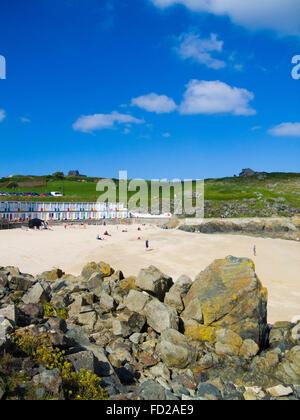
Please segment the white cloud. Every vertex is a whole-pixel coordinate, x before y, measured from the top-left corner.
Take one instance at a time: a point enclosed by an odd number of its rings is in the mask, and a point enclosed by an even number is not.
[[[165,138],[170,138],[171,136],[171,134],[167,132],[166,134],[165,132],[162,136]]]
[[[135,118],[128,114],[121,114],[117,112],[113,112],[110,114],[97,114],[86,116],[81,116],[73,125],[74,130],[83,132],[90,133],[97,130],[106,129],[110,129],[114,128],[116,123],[119,124],[142,124],[146,121]]]
[[[236,87],[232,87],[220,81],[206,81],[192,80],[187,84],[187,89],[184,95],[184,99],[180,106],[179,110],[181,114],[207,114],[230,113],[234,115],[241,115],[248,116],[256,114],[256,111],[249,106],[249,102],[254,99],[254,94],[245,89],[241,89]]]
[[[244,65],[242,64],[236,64],[235,66],[234,64],[234,69],[241,72],[242,71],[244,70]]]
[[[287,123],[283,123],[274,127],[273,128],[269,130],[269,134],[273,135],[274,136],[283,136],[296,137],[300,137],[300,123],[293,123],[289,122]]]
[[[4,110],[0,109],[0,122],[1,122],[6,118],[6,114]]]
[[[146,95],[142,96],[132,99],[131,105],[136,106],[149,112],[154,112],[158,114],[167,113],[172,112],[177,109],[177,106],[172,98],[170,98],[164,95],[158,95],[153,93]]]
[[[25,117],[21,117],[20,119],[22,123],[29,123],[32,121],[30,119]]]
[[[190,58],[196,60],[198,63],[203,64],[210,68],[217,69],[223,68],[227,65],[225,62],[218,59],[212,57],[211,52],[222,52],[223,46],[223,41],[219,41],[216,34],[211,34],[210,39],[206,39],[200,38],[199,34],[191,33],[183,33],[179,38],[180,45],[176,50],[182,59],[188,59]]]
[[[271,29],[283,34],[294,35],[300,35],[300,4],[299,0],[253,0],[249,1],[243,0],[151,0],[153,4],[160,8],[165,8],[177,4],[183,5],[195,12],[207,12],[222,16],[222,15],[229,16],[233,22],[251,29]]]

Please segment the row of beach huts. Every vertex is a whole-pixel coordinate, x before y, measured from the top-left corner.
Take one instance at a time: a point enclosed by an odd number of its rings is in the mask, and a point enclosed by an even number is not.
[[[0,202],[0,220],[9,222],[22,221],[27,221],[35,218],[45,221],[75,221],[113,219],[125,219],[130,218],[130,214],[127,208],[121,203],[105,203],[99,202],[95,203],[85,202],[80,203],[76,202],[67,203],[59,202]]]

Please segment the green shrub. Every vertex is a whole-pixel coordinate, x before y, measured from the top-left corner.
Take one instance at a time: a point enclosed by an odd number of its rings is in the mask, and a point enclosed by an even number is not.
[[[46,303],[44,306],[44,318],[49,318],[57,316],[57,317],[62,319],[67,320],[69,316],[68,315],[68,310],[66,307],[60,308],[56,308],[50,303]]]
[[[101,379],[96,375],[91,372],[82,369],[79,373],[74,372],[72,368],[72,364],[65,359],[65,352],[53,347],[47,334],[37,336],[25,330],[21,330],[13,333],[14,342],[17,348],[31,357],[35,359],[49,370],[58,369],[61,373],[64,388],[65,398],[71,400],[104,400],[108,399],[101,385]]]

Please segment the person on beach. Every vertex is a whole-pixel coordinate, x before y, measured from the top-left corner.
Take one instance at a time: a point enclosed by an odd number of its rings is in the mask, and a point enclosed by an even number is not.
[[[253,253],[256,258],[257,253],[256,252],[256,245],[254,245],[253,249]]]
[[[146,246],[146,250],[150,249],[149,248],[149,242],[147,239],[145,244]]]

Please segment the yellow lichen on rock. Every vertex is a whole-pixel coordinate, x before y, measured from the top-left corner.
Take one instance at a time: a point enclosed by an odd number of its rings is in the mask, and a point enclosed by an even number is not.
[[[113,271],[110,265],[104,262],[99,262],[101,263],[98,263],[99,268],[100,266],[100,272],[106,277],[110,277],[113,272]]]
[[[202,325],[195,321],[191,320],[186,320],[185,323],[185,330],[184,334],[194,340],[198,341],[209,342],[213,344],[216,342],[216,334],[217,328],[208,326]]]
[[[216,353],[221,355],[224,354],[228,354],[233,356],[235,355],[239,355],[243,342],[242,338],[236,333],[228,329],[227,330],[223,329],[215,333],[217,334],[216,335],[217,342],[216,347]]]
[[[237,258],[230,256],[226,258],[214,261],[209,267],[198,275],[190,290],[184,299],[184,304],[186,308],[195,297],[198,298],[202,308],[204,326],[207,326],[220,329],[225,328],[229,328],[239,335],[244,339],[253,339],[258,345],[262,344],[262,338],[267,327],[267,290],[263,287],[254,270],[255,268],[254,262],[246,258]],[[192,331],[191,334],[198,335]]]
[[[120,285],[122,289],[128,291],[133,290],[137,290],[136,283],[135,285],[136,278],[132,276],[127,278],[126,278],[120,281]]]

